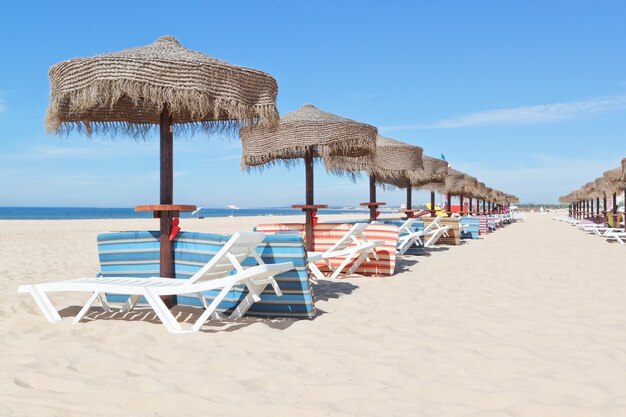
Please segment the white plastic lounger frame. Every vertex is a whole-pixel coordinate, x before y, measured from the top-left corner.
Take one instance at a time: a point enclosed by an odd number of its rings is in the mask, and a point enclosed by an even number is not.
[[[442,226],[440,223],[441,217],[436,217],[425,229],[425,237],[429,237],[424,243],[424,247],[430,247],[434,245],[442,236],[447,236],[447,233],[450,228],[449,226]]]
[[[106,312],[112,311],[106,301],[106,294],[119,294],[131,296],[121,311],[125,312],[133,309],[140,298],[143,296],[170,333],[193,332],[199,330],[209,317],[217,317],[216,308],[236,284],[244,283],[249,292],[236,308],[229,318],[234,319],[241,317],[253,303],[260,300],[260,295],[267,285],[271,285],[278,296],[283,295],[273,276],[294,268],[293,263],[265,264],[257,253],[256,248],[264,239],[264,233],[247,232],[234,234],[219,251],[201,269],[188,279],[176,279],[159,277],[147,278],[117,277],[95,278],[83,278],[31,285],[23,285],[18,288],[18,293],[30,293],[33,297],[47,320],[51,322],[63,321],[47,296],[47,292],[91,292],[92,294],[73,321],[74,324],[79,322],[97,299]],[[205,310],[190,328],[184,329],[160,298],[161,295],[195,294],[202,300]],[[202,292],[217,289],[221,290],[211,303],[207,304]],[[259,265],[244,269],[241,264],[247,257],[253,257]],[[234,274],[229,274],[236,269]]]
[[[425,235],[425,230],[415,231],[411,229],[414,223],[419,218],[409,218],[399,227],[399,234],[406,233],[406,234],[399,237],[397,252],[398,255],[404,255],[411,246],[416,243],[422,246],[422,242],[421,238]]]
[[[626,232],[622,231],[618,232],[611,232],[606,234],[605,236],[607,239],[607,241],[614,240],[621,244],[626,244]]]
[[[400,228],[400,233],[407,232],[408,234],[400,237],[397,252],[398,255],[404,255],[411,246],[416,243],[425,247],[429,247],[435,244],[442,236],[446,235],[449,228],[449,226],[441,226],[440,221],[441,217],[436,217],[431,223],[422,230],[414,232],[410,228],[416,219],[408,219]],[[421,239],[425,238],[428,237],[425,243]]]
[[[342,272],[345,267],[354,259],[356,259],[351,267],[345,274],[349,275],[353,273],[365,259],[369,261],[369,256],[373,256],[377,261],[379,258],[375,251],[375,248],[384,244],[384,241],[368,241],[363,232],[369,224],[367,223],[356,223],[344,236],[324,252],[308,252],[308,261],[309,267],[315,278],[317,280],[326,278],[314,262],[325,261],[328,267],[331,271],[330,279],[336,279]],[[345,258],[336,269],[328,260],[328,259],[341,257]]]

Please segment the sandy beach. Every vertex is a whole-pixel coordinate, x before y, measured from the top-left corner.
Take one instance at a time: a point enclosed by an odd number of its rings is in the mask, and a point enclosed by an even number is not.
[[[556,221],[548,214],[530,214],[526,223],[513,224],[480,240],[467,241],[459,247],[440,246],[425,256],[400,259],[395,276],[387,278],[352,277],[316,286],[318,316],[312,320],[272,320],[247,318],[234,323],[208,322],[198,334],[172,335],[150,314],[134,314],[123,318],[107,316],[96,310],[78,325],[71,325],[71,318],[88,295],[58,294],[53,299],[64,315],[64,323],[48,324],[30,296],[16,294],[17,285],[83,276],[94,276],[98,271],[95,236],[104,231],[157,229],[155,220],[0,221],[0,416],[241,416],[564,416],[626,416],[626,287],[624,270],[625,248]],[[184,230],[226,232],[249,229],[268,218],[208,218],[181,221]],[[301,220],[300,216],[279,221]]]

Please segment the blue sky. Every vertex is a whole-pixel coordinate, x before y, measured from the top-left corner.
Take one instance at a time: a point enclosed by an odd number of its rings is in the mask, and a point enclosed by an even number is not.
[[[165,34],[175,35],[184,46],[235,64],[260,69],[273,75],[279,83],[279,112],[291,112],[307,102],[333,113],[377,126],[382,135],[422,146],[428,156],[444,154],[453,167],[475,176],[488,185],[520,196],[522,202],[554,202],[562,195],[618,165],[626,150],[626,1],[434,1],[393,2],[307,1],[203,1],[11,2],[4,5],[0,41],[3,58],[0,76],[0,205],[129,207],[158,201],[158,132],[142,142],[123,137],[50,136],[45,133],[43,120],[49,97],[48,68],[59,61],[144,45]],[[240,139],[199,135],[179,138],[175,144],[175,202],[220,208],[232,203],[242,207],[277,206],[304,202],[304,165],[289,169],[274,167],[250,174],[240,171]],[[316,171],[316,202],[337,205],[353,205],[367,200],[368,184],[328,175],[320,164]],[[404,201],[404,191],[379,191],[379,199],[395,205]],[[414,202],[426,202],[425,193],[415,193]]]

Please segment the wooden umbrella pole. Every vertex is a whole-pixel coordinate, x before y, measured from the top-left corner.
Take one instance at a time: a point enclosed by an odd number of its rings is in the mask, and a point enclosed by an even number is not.
[[[173,204],[173,145],[172,116],[167,106],[164,106],[160,116],[160,204]],[[160,211],[160,277],[175,278],[174,261],[174,256],[172,243],[169,239],[172,219],[172,212],[166,211]],[[163,300],[167,307],[173,307],[176,303],[176,296],[164,296]]]
[[[451,197],[452,197],[450,193],[448,193],[447,196],[447,213],[448,217],[451,217],[452,213],[452,204]]]
[[[613,197],[612,201],[613,201],[612,213],[615,214],[617,213],[617,194],[615,193],[613,193]]]
[[[464,212],[464,196],[461,194],[459,197],[460,209],[460,213],[459,211],[460,216],[462,216]]]
[[[432,190],[430,194],[431,212],[431,217],[435,217],[436,216],[435,199],[435,192],[433,191]]]
[[[471,196],[469,199],[469,204],[468,215],[471,215],[473,210],[473,199]]]
[[[369,174],[369,200],[371,204],[377,202],[376,197],[376,178],[374,174]],[[376,216],[377,206],[375,205],[369,205],[369,221],[372,222],[376,220]]]
[[[314,204],[314,164],[312,151],[308,148],[305,153],[306,191],[306,205],[309,206]],[[305,226],[306,239],[305,246],[308,251],[314,251],[314,235],[313,231],[314,227],[313,222],[313,214],[315,210],[311,208],[307,208],[305,212],[306,213]]]
[[[485,214],[486,210],[486,201],[487,200],[483,199],[482,204],[482,214]]]
[[[412,188],[409,183],[408,187],[407,185],[406,204],[406,209],[411,210],[412,208]]]
[[[600,200],[598,196],[596,199],[596,215],[599,216],[600,212]]]

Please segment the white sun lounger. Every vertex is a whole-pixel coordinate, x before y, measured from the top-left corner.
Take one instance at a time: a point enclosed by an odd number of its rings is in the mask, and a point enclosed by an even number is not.
[[[440,217],[435,217],[435,219],[427,226],[423,230],[417,231],[413,231],[411,228],[414,222],[419,219],[413,218],[407,219],[403,225],[399,228],[400,233],[408,233],[399,238],[397,254],[402,255],[414,244],[416,243],[425,247],[429,247],[435,244],[442,236],[446,235],[449,228],[448,226],[442,226],[440,223]],[[422,238],[427,238],[426,242],[423,242]]]
[[[424,243],[424,247],[430,247],[434,245],[441,237],[446,236],[448,231],[451,228],[448,226],[442,226],[440,222],[441,217],[437,216],[429,225],[425,227],[425,238],[428,238]]]
[[[112,311],[106,301],[106,294],[119,294],[131,296],[122,309],[123,312],[132,310],[141,297],[145,299],[170,333],[194,332],[198,330],[210,316],[217,318],[216,308],[233,287],[238,284],[244,284],[249,292],[232,313],[230,319],[240,318],[253,303],[260,300],[260,295],[267,285],[271,285],[278,296],[283,294],[272,276],[294,269],[293,262],[265,264],[255,250],[265,237],[263,233],[248,232],[234,234],[218,252],[201,269],[188,279],[176,279],[159,277],[147,278],[120,277],[92,278],[82,278],[30,285],[23,285],[18,288],[18,293],[31,293],[46,319],[51,322],[63,321],[48,297],[48,292],[88,292],[93,293],[73,321],[74,324],[79,322],[97,299],[106,312]],[[190,328],[184,329],[159,297],[161,296],[195,294],[202,300],[205,310]],[[222,289],[208,306],[201,292],[217,289]],[[259,265],[244,269],[241,264],[248,257],[254,258]]]
[[[384,241],[368,241],[364,234],[364,230],[368,227],[369,223],[356,223],[345,235],[329,248],[323,252],[308,252],[308,259],[309,267],[316,280],[327,278],[314,263],[324,261],[331,271],[330,279],[336,279],[351,261],[355,260],[353,264],[346,273],[348,275],[352,274],[364,260],[369,261],[369,256],[373,256],[377,261],[379,258],[375,251],[375,248],[384,244]],[[340,265],[335,268],[329,261],[330,258],[344,258]]]
[[[606,237],[607,241],[615,240],[619,243],[622,244],[626,244],[626,232],[622,231],[618,232],[611,232],[604,235]]]

